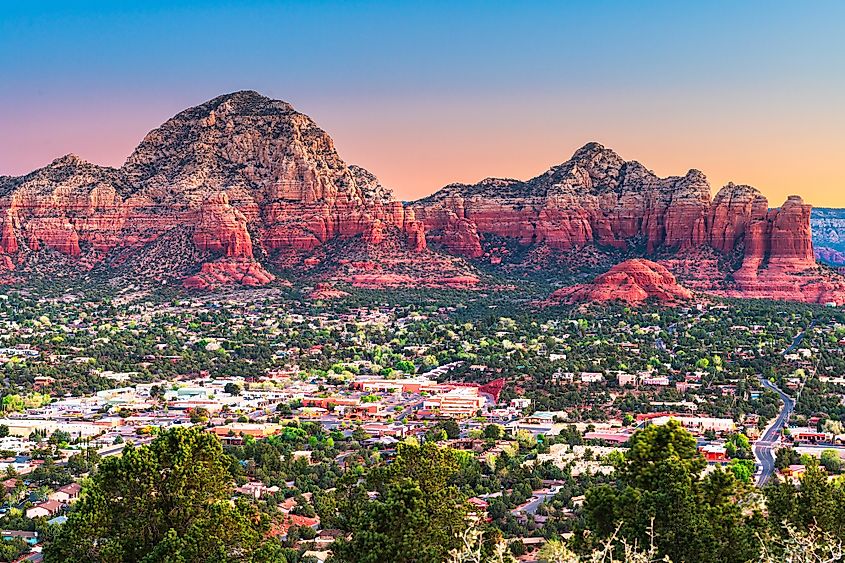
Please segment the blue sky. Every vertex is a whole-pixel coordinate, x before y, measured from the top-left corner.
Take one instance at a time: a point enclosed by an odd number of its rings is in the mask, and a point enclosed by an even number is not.
[[[612,1],[566,2],[0,2],[0,26],[0,173],[22,173],[70,151],[99,163],[119,165],[146,132],[181,109],[229,91],[248,88],[291,102],[332,134],[343,157],[372,169],[401,195],[418,196],[453,180],[470,181],[489,175],[529,177],[562,160],[587,141],[597,140],[665,174],[682,174],[690,167],[702,168],[716,185],[728,180],[756,184],[775,200],[797,191],[822,204],[845,203],[845,173],[830,161],[844,152],[845,90],[845,3],[830,1],[807,3],[769,1],[647,2]]]

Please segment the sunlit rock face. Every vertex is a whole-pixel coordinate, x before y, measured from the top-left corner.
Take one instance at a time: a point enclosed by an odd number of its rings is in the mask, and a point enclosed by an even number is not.
[[[426,249],[424,228],[412,218],[406,220],[404,206],[366,170],[342,162],[330,137],[306,116],[295,111],[289,104],[249,92],[236,92],[183,111],[149,133],[120,169],[95,166],[70,154],[22,178],[0,178],[0,248],[10,269],[24,264],[31,254],[49,250],[79,259],[89,267],[128,247],[147,245],[175,229],[188,229],[198,254],[207,260],[189,264],[174,256],[174,267],[186,274],[186,286],[200,287],[199,278],[212,285],[234,282],[257,286],[275,279],[255,258],[259,254],[271,263],[276,252],[308,252],[335,238],[365,236],[370,243],[378,244],[389,234],[405,237],[411,248],[420,253]]]
[[[693,299],[693,293],[679,284],[673,274],[662,265],[645,259],[632,259],[613,266],[609,271],[596,277],[591,283],[574,286],[558,290],[551,295],[550,301],[572,303],[620,301],[631,304],[639,304],[651,298],[664,305],[674,305]]]
[[[692,169],[684,176],[660,178],[639,163],[627,161],[595,142],[578,150],[568,161],[531,180],[487,179],[474,185],[453,184],[409,206],[426,226],[427,240],[443,249],[474,259],[488,256],[485,239],[508,239],[525,246],[542,245],[561,252],[588,247],[615,249],[623,253],[659,259],[689,260],[684,269],[698,288],[734,295],[818,302],[845,301],[841,279],[816,267],[810,224],[810,206],[794,195],[779,209],[770,210],[768,200],[754,187],[728,184],[711,200],[711,188],[703,173]],[[702,269],[697,280],[695,264],[699,254],[712,249],[724,257],[720,276],[714,280],[711,269]]]
[[[588,265],[598,251],[608,265],[634,257],[648,258],[683,270],[683,282],[696,289],[732,295],[813,301],[845,301],[841,276],[816,266],[810,224],[810,206],[793,196],[777,210],[753,187],[728,184],[713,199],[707,179],[698,170],[662,179],[636,161],[627,161],[596,142],[581,147],[569,160],[528,181],[489,178],[473,185],[452,184],[421,200],[403,205],[366,169],[343,162],[328,134],[289,104],[246,91],[221,96],[180,113],[149,133],[120,168],[100,167],[69,154],[23,177],[0,177],[0,268],[4,279],[34,275],[75,275],[90,271],[131,271],[133,276],[175,280],[190,288],[283,283],[277,272],[292,269],[361,285],[481,286],[475,262],[508,268],[524,258],[502,260],[513,244],[546,255],[564,256],[572,268]],[[705,269],[702,255],[712,256]]]

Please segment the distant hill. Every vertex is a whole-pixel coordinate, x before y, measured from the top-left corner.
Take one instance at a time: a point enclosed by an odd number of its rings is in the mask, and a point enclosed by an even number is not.
[[[820,261],[836,266],[845,266],[845,209],[829,208],[817,208],[812,211],[811,223],[816,256]]]
[[[419,201],[403,204],[372,174],[341,159],[330,136],[289,104],[248,90],[224,95],[183,111],[148,133],[120,168],[101,167],[70,154],[21,177],[0,177],[0,283],[48,283],[58,277],[106,282],[116,287],[130,283],[178,284],[192,290],[212,291],[228,287],[282,285],[301,278],[366,287],[484,287],[487,279],[543,273],[555,285],[557,272],[601,273],[626,260],[645,257],[670,270],[688,289],[727,296],[781,299],[819,303],[845,303],[845,277],[817,266],[810,226],[811,206],[795,195],[776,209],[752,186],[726,184],[714,198],[706,176],[694,168],[683,175],[662,178],[637,161],[628,161],[599,143],[589,142],[564,162],[527,181],[491,178],[472,185],[454,183]],[[818,210],[818,255],[832,264],[844,262],[839,211]]]

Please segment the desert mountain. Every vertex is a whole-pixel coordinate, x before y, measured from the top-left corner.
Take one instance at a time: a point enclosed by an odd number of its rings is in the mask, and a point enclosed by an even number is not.
[[[698,289],[722,294],[824,302],[845,300],[845,287],[840,276],[816,266],[810,226],[811,207],[794,195],[779,209],[770,209],[767,199],[753,187],[728,183],[712,200],[710,184],[699,170],[691,170],[684,176],[661,178],[636,161],[625,161],[619,155],[595,142],[578,149],[571,159],[530,180],[487,179],[475,185],[453,184],[409,206],[426,226],[426,239],[448,251],[494,262],[501,262],[502,241],[517,241],[520,245],[545,246],[577,260],[588,248],[659,260],[679,272]]]
[[[134,267],[141,273],[184,276],[187,287],[203,287],[232,282],[261,286],[274,278],[258,260],[286,265],[302,263],[303,255],[336,238],[361,237],[374,246],[393,236],[414,252],[425,250],[422,227],[371,173],[343,162],[335,150],[332,139],[308,117],[295,111],[289,104],[246,91],[222,96],[184,111],[149,133],[119,170],[97,166],[68,155],[24,177],[0,179],[0,243],[6,268],[24,273],[70,263],[82,269]],[[163,261],[167,268],[160,273],[149,268]]]
[[[621,301],[632,304],[637,304],[652,298],[661,304],[670,305],[680,303],[692,299],[692,292],[679,284],[673,274],[662,265],[643,259],[631,259],[613,266],[609,271],[596,277],[591,283],[572,286],[555,291],[550,297],[550,301],[571,303],[617,301]]]
[[[4,279],[24,280],[31,276],[85,275],[89,272],[161,281],[175,280],[190,288],[206,289],[229,284],[253,286],[285,282],[278,276],[303,275],[369,287],[412,285],[463,287],[479,283],[477,267],[499,264],[512,246],[523,250],[505,263],[549,254],[577,269],[600,254],[606,267],[630,258],[645,257],[666,265],[691,288],[729,295],[797,299],[814,302],[845,301],[842,277],[816,266],[810,227],[810,206],[793,196],[780,209],[770,209],[767,200],[752,187],[728,184],[713,199],[706,177],[696,169],[678,177],[660,178],[638,162],[628,161],[597,143],[586,144],[567,161],[530,180],[488,179],[474,185],[452,184],[424,199],[403,206],[370,172],[341,160],[329,135],[287,103],[246,90],[218,97],[178,114],[148,134],[120,168],[101,167],[69,154],[25,176],[0,178],[0,266]]]

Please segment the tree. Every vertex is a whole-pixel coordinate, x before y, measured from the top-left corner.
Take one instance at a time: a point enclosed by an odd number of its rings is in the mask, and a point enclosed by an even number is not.
[[[569,563],[577,560],[576,555],[568,549],[566,545],[559,540],[552,539],[546,542],[539,551],[537,557],[539,562],[546,563]]]
[[[210,417],[210,413],[207,408],[202,407],[198,407],[190,410],[189,418],[192,423],[197,424],[204,423],[208,421]]]
[[[775,458],[775,467],[780,470],[782,470],[792,465],[798,464],[800,460],[800,456],[793,448],[788,447],[784,448],[781,448],[776,451]]]
[[[232,396],[240,395],[242,391],[241,387],[237,384],[232,382],[227,382],[224,387],[224,392]]]
[[[732,473],[718,469],[702,477],[706,463],[698,452],[695,438],[674,420],[664,425],[653,425],[632,435],[623,465],[617,469],[619,477],[616,487],[604,485],[588,489],[585,506],[588,526],[602,538],[618,537],[621,542],[642,546],[649,545],[653,538],[660,556],[667,556],[674,561],[719,562],[747,561],[755,558],[759,547],[755,537],[756,516],[745,516],[735,499],[739,493],[736,479]]]
[[[0,438],[4,438],[9,436],[10,434],[10,430],[8,426],[4,424],[0,424]]]
[[[193,428],[176,428],[159,435],[150,445],[137,448],[126,446],[122,456],[104,459],[68,519],[45,549],[45,561],[80,562],[84,561],[123,562],[160,561],[199,562],[252,561],[253,552],[260,547],[263,529],[256,514],[244,504],[230,504],[234,481],[228,470],[230,464],[216,436]]]
[[[451,439],[455,439],[460,437],[460,428],[457,422],[453,419],[448,419],[438,423],[437,427],[441,428],[445,431],[448,438]]]
[[[741,433],[736,433],[729,436],[726,442],[726,452],[730,458],[743,459],[749,459],[753,456],[750,442],[747,436]]]
[[[750,483],[755,470],[755,466],[754,461],[747,459],[732,459],[728,466],[728,468],[737,480],[738,481],[744,483]]]
[[[498,424],[489,424],[484,428],[483,435],[485,439],[498,440],[502,439],[504,437],[505,431],[504,427]]]
[[[821,453],[820,460],[821,465],[830,473],[837,473],[841,471],[842,467],[842,461],[837,450],[831,449],[826,449]]]
[[[824,471],[815,460],[810,460],[805,473],[800,479],[800,485],[796,486],[789,482],[781,482],[764,489],[770,522],[777,532],[784,533],[786,524],[797,526],[800,532],[815,529],[825,533],[831,533],[839,540],[845,540],[845,488],[840,480],[829,480]]]
[[[464,496],[454,483],[463,462],[461,454],[455,450],[441,447],[431,441],[420,445],[405,442],[398,445],[396,458],[391,464],[374,468],[366,477],[365,486],[358,485],[357,480],[345,490],[339,500],[338,526],[351,533],[351,539],[340,538],[332,546],[333,555],[331,561],[337,563],[379,563],[385,561],[404,563],[445,560],[449,551],[459,547],[459,534],[467,528],[467,508]],[[374,500],[370,500],[369,491],[379,493]]]

